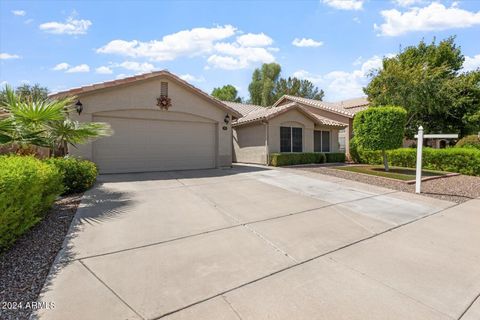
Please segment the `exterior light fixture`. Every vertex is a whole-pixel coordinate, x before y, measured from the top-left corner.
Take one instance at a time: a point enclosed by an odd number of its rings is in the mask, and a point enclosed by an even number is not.
[[[80,115],[83,110],[83,104],[79,101],[81,100],[77,100],[76,105],[75,103],[75,108],[78,114]]]
[[[229,121],[230,123],[230,118],[228,114],[227,114],[224,119],[225,124],[228,125]]]

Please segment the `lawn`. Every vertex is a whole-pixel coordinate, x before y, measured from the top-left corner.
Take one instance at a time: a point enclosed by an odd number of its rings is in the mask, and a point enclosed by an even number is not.
[[[366,165],[364,166],[348,166],[334,167],[335,169],[366,174],[384,177],[391,178],[404,181],[415,180],[416,169],[412,168],[396,167],[391,167],[389,172],[384,171],[384,166],[376,166]],[[443,176],[449,173],[444,172],[429,170],[422,170],[422,177]]]

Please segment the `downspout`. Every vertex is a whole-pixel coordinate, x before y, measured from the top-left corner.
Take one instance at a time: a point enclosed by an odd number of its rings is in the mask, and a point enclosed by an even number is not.
[[[265,165],[268,166],[269,164],[269,147],[268,143],[269,137],[269,126],[267,121],[263,122],[263,123],[265,126],[265,145],[266,161]]]

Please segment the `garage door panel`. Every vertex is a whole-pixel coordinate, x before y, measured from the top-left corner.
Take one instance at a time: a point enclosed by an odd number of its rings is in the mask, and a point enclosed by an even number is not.
[[[98,165],[101,173],[130,172],[155,171],[211,168],[215,167],[216,143],[216,125],[211,123],[176,121],[126,119],[107,117],[94,117],[94,121],[106,122],[110,123],[114,131],[114,135],[94,142],[94,160]]]

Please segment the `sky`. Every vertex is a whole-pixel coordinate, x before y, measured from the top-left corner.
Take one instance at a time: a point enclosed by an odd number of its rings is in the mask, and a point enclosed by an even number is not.
[[[465,56],[464,71],[480,68],[480,0],[455,1],[397,0],[374,1],[370,0],[262,1],[12,1],[0,0],[0,85],[18,86],[24,83],[45,85],[52,92],[152,71],[166,69],[178,75],[195,86],[209,93],[216,87],[231,84],[237,88],[241,97],[248,98],[248,87],[253,70],[265,63],[275,62],[281,64],[283,77],[294,76],[309,80],[325,92],[326,102],[363,96],[362,87],[367,84],[369,71],[381,66],[382,57],[397,54],[402,48],[417,44],[423,39],[428,42],[454,36]]]

